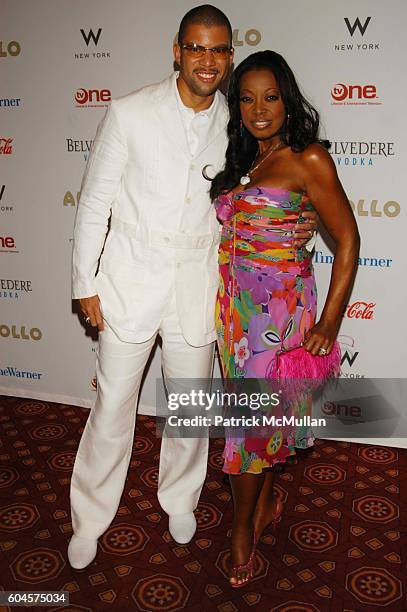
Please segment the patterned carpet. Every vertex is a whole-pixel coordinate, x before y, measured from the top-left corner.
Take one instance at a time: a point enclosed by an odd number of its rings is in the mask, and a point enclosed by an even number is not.
[[[366,610],[406,611],[401,539],[405,539],[407,452],[385,447],[319,441],[312,451],[303,454],[279,473],[276,480],[279,493],[285,502],[283,519],[274,535],[270,532],[263,536],[258,548],[256,580],[243,589],[231,590],[226,581],[232,505],[229,489],[220,470],[222,440],[212,440],[207,478],[196,515],[199,525],[197,534],[191,545],[178,546],[167,532],[167,521],[156,500],[157,467],[160,442],[155,437],[154,418],[139,416],[130,470],[118,515],[111,527],[100,540],[98,555],[94,563],[82,573],[72,571],[67,563],[66,549],[71,533],[69,502],[70,475],[79,439],[88,415],[87,409],[31,400],[0,397],[1,448],[0,453],[0,589],[26,591],[66,590],[70,592],[70,606],[38,606],[35,610],[104,611],[189,611],[346,612]]]

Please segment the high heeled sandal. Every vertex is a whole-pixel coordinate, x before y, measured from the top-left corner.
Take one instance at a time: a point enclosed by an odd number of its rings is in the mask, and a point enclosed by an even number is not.
[[[255,567],[256,541],[255,536],[253,536],[253,543],[252,550],[248,559],[247,563],[234,566],[232,566],[231,570],[231,574],[229,578],[229,585],[233,588],[240,588],[247,585],[254,578],[255,574]],[[242,571],[247,573],[247,577],[240,583],[236,582],[234,583],[230,582],[230,578],[234,578],[236,581],[239,580],[238,575]]]
[[[284,505],[282,501],[278,498],[277,497],[276,504],[276,514],[274,518],[268,523],[263,531],[264,532],[267,528],[271,527],[272,530],[275,530],[279,522],[281,521],[282,513],[284,509]]]
[[[265,526],[260,534],[259,533],[258,540],[259,540],[265,532],[269,529],[275,531],[277,527],[279,522],[281,521],[282,513],[284,509],[284,503],[278,498],[277,497],[276,503],[276,507],[277,509],[275,517],[270,521]]]

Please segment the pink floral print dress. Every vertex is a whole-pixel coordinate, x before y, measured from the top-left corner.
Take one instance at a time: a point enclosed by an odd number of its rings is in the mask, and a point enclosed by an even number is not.
[[[283,346],[289,348],[299,345],[305,334],[315,323],[317,299],[311,254],[304,247],[295,251],[293,230],[303,211],[314,209],[307,195],[279,188],[251,187],[243,191],[219,196],[215,202],[218,219],[223,223],[219,253],[219,287],[216,308],[216,325],[219,351],[225,379],[256,379],[263,388],[267,388],[266,374],[277,351]],[[234,474],[246,472],[259,473],[295,453],[295,447],[303,448],[314,444],[309,428],[297,428],[287,435],[286,430],[268,427],[267,435],[239,435],[226,433],[223,472]],[[307,399],[294,408],[298,416],[310,414],[312,402]],[[270,405],[268,413],[274,409]]]

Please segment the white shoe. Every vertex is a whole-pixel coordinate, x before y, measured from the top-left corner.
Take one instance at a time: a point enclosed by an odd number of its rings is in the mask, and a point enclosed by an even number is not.
[[[69,543],[67,552],[69,563],[73,569],[83,569],[89,565],[95,558],[97,550],[97,539],[88,539],[73,535]]]
[[[176,515],[169,515],[169,531],[171,535],[176,542],[180,544],[186,544],[190,542],[194,535],[197,527],[196,519],[192,511],[188,513]]]

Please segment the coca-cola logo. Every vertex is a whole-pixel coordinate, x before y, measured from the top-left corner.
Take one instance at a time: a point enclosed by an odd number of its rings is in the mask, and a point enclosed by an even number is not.
[[[79,88],[76,92],[74,98],[76,103],[78,107],[90,107],[105,106],[107,102],[111,102],[111,91],[108,89],[91,89]]]
[[[13,151],[13,145],[12,147],[13,139],[14,138],[10,138],[0,137],[0,154],[7,155],[11,155]]]
[[[351,319],[355,319],[372,320],[374,317],[374,310],[376,303],[361,301],[356,301],[351,304],[347,305],[344,310],[343,316]]]
[[[342,83],[336,83],[331,90],[331,97],[333,100],[333,104],[364,104],[373,103],[378,104],[377,99],[378,98],[376,85],[371,84],[363,85],[357,84],[349,85]]]

